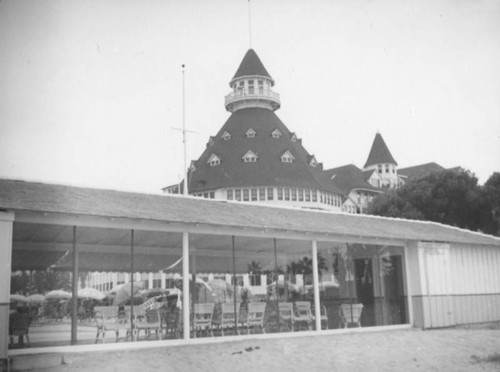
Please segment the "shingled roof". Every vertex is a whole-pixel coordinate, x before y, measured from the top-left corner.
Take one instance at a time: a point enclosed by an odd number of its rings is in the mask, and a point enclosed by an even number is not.
[[[87,216],[138,221],[160,221],[178,225],[182,231],[182,225],[196,227],[203,226],[222,227],[239,231],[243,228],[272,234],[280,232],[294,232],[302,234],[320,234],[325,241],[327,236],[335,236],[345,239],[358,237],[426,241],[435,241],[479,244],[500,247],[500,238],[432,222],[397,219],[374,216],[360,215],[254,205],[248,203],[219,201],[191,197],[145,194],[28,182],[0,179],[0,209],[13,211],[16,216],[25,212],[35,212],[42,217],[47,214]]]
[[[407,177],[408,180],[413,180],[422,178],[427,176],[433,173],[445,170],[445,168],[434,162],[430,162],[432,163],[428,163],[410,167],[398,169],[398,173],[399,175]]]
[[[274,82],[256,53],[253,49],[249,49],[245,55],[243,59],[232,80],[245,76],[263,76],[271,79],[273,85]]]
[[[213,140],[213,144],[209,144],[198,160],[196,169],[190,173],[189,182],[189,192],[193,193],[231,187],[272,186],[282,186],[317,189],[338,194],[342,194],[337,186],[327,181],[319,164],[315,167],[309,164],[311,156],[302,145],[300,140],[292,141],[293,134],[276,115],[273,111],[262,108],[246,108],[234,112],[220,130]],[[246,163],[241,158],[250,150],[258,157],[256,162]],[[207,162],[212,154],[216,154],[221,159],[219,165],[211,166]],[[294,158],[293,162],[287,163],[281,161],[281,157],[287,150]],[[246,133],[251,127],[255,132],[255,137],[247,138]],[[277,128],[282,135],[278,138],[273,138],[272,133]],[[225,140],[221,137],[227,131],[231,136],[229,140]]]
[[[364,166],[364,168],[372,165],[385,163],[398,165],[392,156],[380,133],[377,133],[374,140],[367,160]]]
[[[359,189],[368,190],[376,192],[380,192],[380,190],[372,186],[366,179],[364,172],[353,164],[343,166],[334,168],[325,171],[325,172],[334,184],[347,195],[354,189]]]

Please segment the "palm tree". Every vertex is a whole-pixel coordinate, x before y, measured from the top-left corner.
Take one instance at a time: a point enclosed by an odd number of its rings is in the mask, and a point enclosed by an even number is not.
[[[263,271],[262,270],[260,262],[252,260],[247,266],[248,273],[251,274],[259,274]]]
[[[250,282],[251,285],[260,285],[260,276],[262,273],[262,269],[260,263],[260,262],[252,260],[247,266]]]

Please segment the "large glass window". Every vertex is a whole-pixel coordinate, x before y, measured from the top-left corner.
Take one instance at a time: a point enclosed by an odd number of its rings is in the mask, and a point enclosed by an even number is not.
[[[399,247],[392,247],[375,245],[327,243],[323,242],[318,244],[318,266],[320,274],[319,284],[322,321],[322,328],[355,327],[365,327],[407,323],[406,292],[403,285],[403,249]]]
[[[32,347],[154,339],[178,339],[184,336],[183,314],[182,233],[135,230],[14,223],[11,293],[11,324],[27,324]],[[189,327],[190,337],[204,337],[312,330],[315,325],[312,243],[308,241],[207,234],[189,234]],[[404,282],[404,252],[403,247],[362,244],[317,242],[321,328],[364,327],[407,323],[408,319],[407,297]],[[16,338],[10,348],[26,347],[25,334]],[[117,332],[106,332],[106,324],[112,324]]]
[[[84,227],[16,223],[14,229],[12,286],[10,290],[30,300],[20,298],[12,303],[11,325],[22,328],[24,324],[27,328],[31,347],[37,347],[92,343],[105,343],[128,340],[146,340],[144,328],[150,310],[157,310],[156,315],[159,324],[154,333],[159,337],[166,332],[160,323],[161,309],[170,290],[165,276],[167,270],[178,271],[181,255],[181,234]],[[27,346],[25,334],[13,338],[12,348]],[[111,332],[105,329],[113,326],[115,331]],[[49,247],[41,251],[40,246]]]

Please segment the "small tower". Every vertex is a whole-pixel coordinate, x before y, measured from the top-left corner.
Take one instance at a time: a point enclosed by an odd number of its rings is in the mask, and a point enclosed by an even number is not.
[[[371,170],[376,170],[380,176],[382,184],[380,185],[372,185],[378,187],[398,188],[397,162],[395,161],[383,139],[380,133],[378,131],[374,140],[367,160],[364,166],[364,171]]]
[[[274,111],[280,108],[280,99],[279,94],[271,90],[274,85],[274,81],[269,74],[263,65],[258,56],[253,49],[249,49],[245,55],[236,73],[229,84],[233,91],[225,97],[225,104],[226,110],[232,113],[243,108],[265,108]]]

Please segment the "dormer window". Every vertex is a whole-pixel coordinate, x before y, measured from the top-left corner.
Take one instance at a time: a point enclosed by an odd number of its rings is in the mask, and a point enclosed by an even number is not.
[[[314,156],[312,156],[309,162],[309,165],[313,167],[316,167],[317,166],[317,162]]]
[[[257,160],[257,155],[253,152],[250,150],[243,156],[242,160],[243,159],[245,163],[256,162]]]
[[[211,136],[209,139],[208,144],[209,146],[213,146],[214,144],[214,137]]]
[[[212,154],[208,160],[207,163],[211,166],[218,166],[220,163],[220,159],[217,155],[213,154]]]
[[[256,132],[251,128],[247,130],[246,135],[247,138],[254,138],[256,134]]]
[[[291,141],[294,142],[298,141],[297,140],[297,137],[295,133],[294,132],[291,138]]]
[[[278,129],[275,129],[272,133],[272,137],[276,139],[280,138],[282,134],[281,133]]]
[[[282,154],[281,159],[282,162],[287,163],[292,163],[294,159],[293,155],[288,151],[286,151],[286,152]]]
[[[225,131],[222,136],[222,139],[226,141],[230,139],[231,139],[231,134],[229,132]]]
[[[189,169],[191,172],[194,172],[196,169],[195,161],[191,161],[191,163]]]

